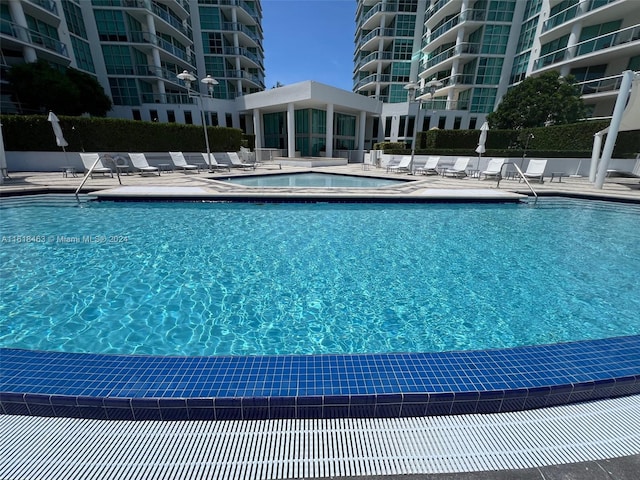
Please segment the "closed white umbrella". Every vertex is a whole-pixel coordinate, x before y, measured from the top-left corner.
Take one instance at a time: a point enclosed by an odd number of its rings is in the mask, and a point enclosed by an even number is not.
[[[485,143],[486,143],[487,135],[489,128],[488,122],[485,121],[482,125],[480,129],[481,133],[478,141],[478,145],[475,150],[479,155],[478,160],[478,164],[477,168],[480,169],[480,161],[482,154],[486,152]]]
[[[56,138],[56,142],[57,146],[62,147],[64,152],[64,147],[68,146],[68,142],[65,139],[62,130],[60,126],[58,117],[50,110],[47,121],[51,122],[54,133]]]
[[[56,142],[57,146],[62,147],[65,157],[65,163],[66,161],[66,151],[65,147],[68,146],[68,142],[65,140],[59,121],[58,117],[50,110],[47,120],[52,123],[51,124],[56,138]]]

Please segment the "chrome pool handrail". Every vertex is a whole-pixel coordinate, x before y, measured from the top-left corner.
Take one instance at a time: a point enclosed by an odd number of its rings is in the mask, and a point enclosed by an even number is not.
[[[500,181],[503,177],[503,170],[506,165],[513,165],[517,171],[519,175],[524,181],[534,196],[535,197],[534,204],[537,203],[538,195],[529,182],[522,171],[515,162],[505,162],[502,166],[499,174],[497,177],[497,183],[496,188],[499,188]]]

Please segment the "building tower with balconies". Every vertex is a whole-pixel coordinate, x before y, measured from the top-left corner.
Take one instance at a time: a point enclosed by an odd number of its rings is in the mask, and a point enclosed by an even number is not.
[[[242,127],[243,119],[237,115],[232,104],[235,97],[264,90],[264,60],[261,5],[259,0],[174,0],[170,1],[148,0],[11,0],[0,4],[2,27],[0,33],[3,70],[16,64],[43,59],[62,68],[71,66],[94,76],[113,100],[113,108],[109,115],[118,118],[200,124],[203,109],[207,124]],[[194,81],[191,91],[176,76],[186,70],[200,80],[210,74],[218,82],[210,99],[205,85]],[[10,92],[3,88],[2,111],[19,110],[19,106],[10,101]]]
[[[528,62],[521,62],[512,81],[517,81],[526,63],[528,75],[538,75],[551,70],[558,71],[562,76],[573,75],[576,79],[591,117],[607,117],[611,115],[617,98],[623,70],[640,71],[640,3],[636,0],[528,0],[534,4],[541,4],[538,26],[533,42],[533,54]]]

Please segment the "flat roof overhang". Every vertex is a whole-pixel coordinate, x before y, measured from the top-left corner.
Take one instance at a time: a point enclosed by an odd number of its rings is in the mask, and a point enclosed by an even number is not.
[[[383,103],[378,100],[324,84],[313,81],[305,81],[293,84],[239,97],[236,100],[239,111],[251,111],[257,108],[263,112],[276,112],[286,110],[288,104],[294,103],[297,108],[311,108],[326,109],[327,104],[334,104],[334,111],[356,114],[364,112],[368,115],[380,115]]]

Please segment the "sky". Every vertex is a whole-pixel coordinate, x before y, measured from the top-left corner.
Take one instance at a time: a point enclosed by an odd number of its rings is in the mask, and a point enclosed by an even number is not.
[[[264,37],[263,44],[265,56],[265,85],[268,90],[279,82],[284,86],[307,80],[312,80],[329,85],[351,91],[352,87],[356,0],[261,0],[263,15],[262,24]]]

